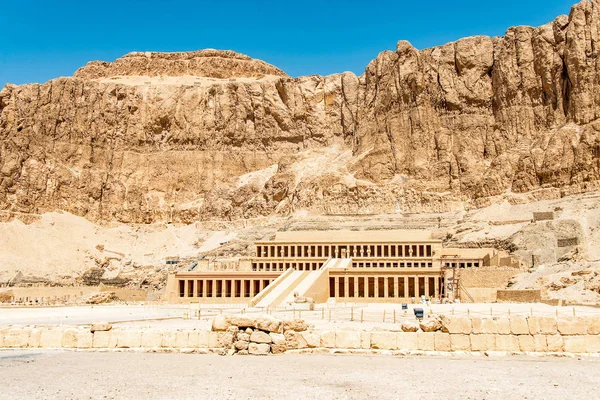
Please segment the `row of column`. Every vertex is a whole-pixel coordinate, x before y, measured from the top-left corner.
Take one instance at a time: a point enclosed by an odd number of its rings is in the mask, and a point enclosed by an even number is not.
[[[353,262],[352,265],[353,268],[433,268],[433,262],[413,262],[415,263],[407,262],[391,262],[387,261],[385,262]]]
[[[330,297],[338,298],[343,297],[403,298],[409,298],[413,297],[418,298],[423,295],[427,297],[438,297],[440,294],[440,289],[443,285],[442,278],[427,276],[382,277],[378,276],[341,276],[339,277],[330,277]],[[373,288],[371,293],[369,279],[373,279]],[[424,280],[423,290],[421,288],[420,279]]]
[[[353,257],[432,257],[432,245],[407,245],[385,244],[383,245],[257,245],[257,257],[271,258],[302,257],[348,258]]]
[[[295,263],[297,262],[292,263],[264,262],[256,263],[258,262],[252,262],[252,271],[285,271],[290,268],[301,271],[314,271],[318,270],[322,266],[322,262],[309,262],[305,263],[301,262]]]
[[[249,298],[253,297],[261,291],[273,281],[273,279],[179,279],[179,297],[192,298],[215,298],[219,297],[226,298]]]

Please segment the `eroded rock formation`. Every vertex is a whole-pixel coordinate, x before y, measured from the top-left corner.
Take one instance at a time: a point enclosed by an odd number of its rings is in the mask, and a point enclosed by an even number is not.
[[[504,37],[472,37],[422,51],[401,40],[395,50],[381,53],[359,78],[352,73],[292,78],[269,64],[229,51],[206,50],[188,53],[131,53],[111,63],[91,62],[72,77],[54,79],[44,84],[8,85],[0,92],[0,210],[33,213],[62,209],[94,220],[131,222],[174,221],[188,222],[200,219],[237,219],[307,210],[312,213],[358,213],[406,211],[444,211],[467,204],[488,205],[497,195],[518,201],[599,189],[600,173],[600,101],[598,55],[600,44],[600,1],[576,3],[569,14],[543,26],[510,28]]]

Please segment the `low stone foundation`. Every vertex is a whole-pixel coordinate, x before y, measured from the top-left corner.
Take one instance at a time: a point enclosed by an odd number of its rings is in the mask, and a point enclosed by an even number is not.
[[[248,349],[237,349],[250,353],[250,343],[267,345],[253,350],[255,354],[311,352],[377,352],[381,351],[404,352],[479,352],[600,354],[600,317],[573,317],[569,318],[537,317],[489,318],[454,317],[441,317],[439,330],[424,333],[423,327],[436,325],[424,321],[416,332],[405,332],[400,325],[396,330],[321,330],[296,328],[284,330],[283,324],[266,330],[251,328],[249,333],[244,327],[228,324],[222,331],[209,331],[189,329],[179,330],[137,329],[133,328],[90,331],[90,327],[43,327],[25,326],[0,328],[0,348],[93,349],[103,350],[136,349],[142,351],[172,351],[195,352],[236,353],[227,350],[248,345]],[[255,340],[250,339],[256,331]]]

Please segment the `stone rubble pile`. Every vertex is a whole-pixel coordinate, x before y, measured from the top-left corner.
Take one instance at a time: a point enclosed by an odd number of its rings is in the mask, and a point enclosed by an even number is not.
[[[282,320],[266,315],[251,316],[247,315],[220,315],[213,318],[212,330],[220,333],[218,343],[222,349],[219,354],[224,355],[263,355],[284,353],[289,348],[297,348],[298,332],[304,332],[309,328],[305,320]]]

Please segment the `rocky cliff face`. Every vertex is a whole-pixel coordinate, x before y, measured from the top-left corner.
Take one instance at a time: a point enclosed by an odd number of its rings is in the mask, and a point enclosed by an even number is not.
[[[131,222],[174,221],[188,222],[200,219],[232,219],[306,211],[310,213],[363,213],[445,211],[469,204],[479,206],[504,198],[517,202],[600,189],[600,101],[599,78],[600,2],[596,0],[577,3],[569,14],[541,27],[511,27],[503,38],[471,37],[421,52],[402,40],[395,51],[385,51],[369,64],[360,78],[351,73],[292,78],[273,66],[230,51],[205,50],[191,53],[131,53],[112,63],[91,62],[72,77],[56,79],[40,85],[6,86],[0,93],[0,210],[32,213],[62,209],[94,220]]]

